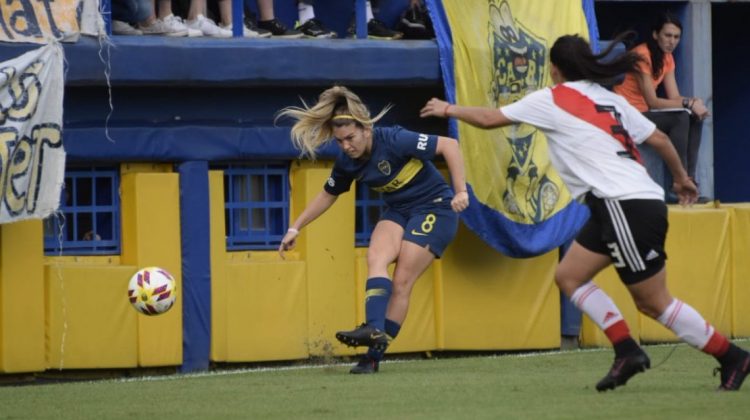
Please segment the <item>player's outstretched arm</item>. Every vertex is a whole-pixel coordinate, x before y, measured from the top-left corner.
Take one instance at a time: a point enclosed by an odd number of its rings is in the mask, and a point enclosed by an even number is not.
[[[297,238],[301,229],[324,213],[337,200],[338,196],[330,194],[323,190],[312,200],[299,216],[292,224],[282,240],[278,249],[280,256],[284,259],[284,252],[295,248]]]
[[[484,129],[495,128],[513,124],[514,122],[507,118],[500,109],[484,107],[474,107],[454,105],[442,100],[435,98],[431,98],[420,111],[420,117],[437,117],[446,118],[451,117],[456,118],[469,124]]]

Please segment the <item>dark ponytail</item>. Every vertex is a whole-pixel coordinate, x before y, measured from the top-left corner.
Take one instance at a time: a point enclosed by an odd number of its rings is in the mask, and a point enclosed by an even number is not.
[[[664,58],[664,53],[653,36],[654,32],[659,33],[666,24],[672,24],[678,27],[682,32],[682,25],[678,18],[669,12],[666,12],[659,15],[652,28],[652,31],[647,38],[646,44],[650,53],[651,58],[652,74],[653,78],[658,78],[661,74],[663,70]]]
[[[598,54],[593,53],[588,42],[578,35],[566,35],[557,39],[550,50],[550,60],[559,70],[567,81],[588,80],[604,85],[610,85],[624,73],[637,71],[638,64],[643,58],[632,52],[627,52],[610,59],[603,60],[613,49],[616,45],[632,35],[632,32],[626,32],[617,36],[604,51]]]

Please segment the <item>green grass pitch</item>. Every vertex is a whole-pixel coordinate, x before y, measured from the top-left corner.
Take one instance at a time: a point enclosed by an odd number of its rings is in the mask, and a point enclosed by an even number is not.
[[[250,369],[191,375],[177,375],[132,379],[0,387],[0,419],[83,419],[87,418],[232,419],[249,418],[310,419],[541,419],[750,419],[750,379],[739,392],[716,392],[719,381],[711,372],[718,364],[711,358],[685,345],[645,346],[652,360],[652,369],[636,376],[625,386],[606,393],[595,392],[594,385],[609,369],[613,356],[610,349],[581,350],[490,356],[437,358],[418,360],[386,361],[377,375],[348,375],[349,364]],[[747,348],[750,341],[737,341],[740,346]]]

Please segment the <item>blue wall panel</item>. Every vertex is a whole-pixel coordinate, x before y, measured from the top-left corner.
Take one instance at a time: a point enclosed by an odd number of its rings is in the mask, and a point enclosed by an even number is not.
[[[302,104],[300,98],[313,104],[318,94],[331,85],[303,88],[279,87],[131,87],[115,87],[112,91],[113,110],[109,108],[108,90],[104,87],[69,87],[65,93],[64,140],[69,160],[75,162],[98,161],[155,161],[178,162],[188,160],[230,161],[234,160],[291,159],[298,156],[289,139],[289,121],[273,122],[277,111],[286,106]],[[446,130],[445,119],[420,119],[417,112],[431,96],[442,96],[440,84],[432,87],[353,87],[354,91],[360,95],[374,114],[391,102],[395,106],[382,121],[382,125],[397,124],[416,131],[444,134]],[[336,151],[333,147],[322,156],[331,156]],[[109,115],[106,133],[105,124]]]
[[[180,203],[183,295],[183,360],[182,371],[187,372],[208,369],[209,362],[211,327],[211,285],[210,254],[208,165],[204,160],[181,163],[178,167],[180,178]]]
[[[713,69],[714,91],[713,99],[714,139],[714,165],[716,198],[725,202],[750,202],[750,166],[747,162],[750,139],[746,125],[750,98],[750,79],[746,71],[750,66],[750,32],[746,31],[750,15],[750,3],[713,4]]]
[[[225,39],[146,36],[113,36],[111,48],[101,44],[95,39],[84,37],[77,43],[64,45],[68,68],[66,86],[91,85],[103,85],[107,83],[104,72],[109,62],[112,85],[219,85],[266,86],[270,85],[309,86],[337,83],[364,85],[429,85],[440,81],[437,46],[433,40],[382,41],[374,40],[319,40],[307,39],[295,40],[273,39],[255,40],[240,38]],[[36,47],[28,44],[0,44],[0,60],[8,60]]]

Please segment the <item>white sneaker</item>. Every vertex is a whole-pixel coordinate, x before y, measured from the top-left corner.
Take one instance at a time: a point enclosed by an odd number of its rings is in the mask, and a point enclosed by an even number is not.
[[[270,38],[272,34],[268,31],[264,31],[262,32],[260,31],[254,30],[243,25],[243,37],[250,38]],[[221,26],[222,29],[228,30],[232,32],[233,27],[232,23],[227,25]]]
[[[202,15],[198,15],[196,19],[192,20],[188,20],[186,23],[187,27],[192,29],[199,30],[203,33],[204,36],[211,37],[224,38],[228,38],[232,37],[232,31],[224,29],[218,26],[211,20]]]
[[[161,21],[172,31],[165,34],[168,36],[190,36],[190,31],[183,21],[178,17],[172,14],[161,19]]]
[[[181,17],[170,14],[162,19],[166,24],[174,28],[183,29],[187,31],[187,37],[199,37],[204,35],[200,30],[193,29],[188,27],[185,23]]]
[[[112,20],[111,30],[114,35],[143,35],[143,32],[141,30],[137,29],[128,23],[123,21],[116,20]]]
[[[182,31],[178,31],[172,28],[167,24],[161,20],[155,19],[150,25],[138,24],[138,28],[142,31],[144,35],[152,35],[175,36],[187,36],[187,30]]]

